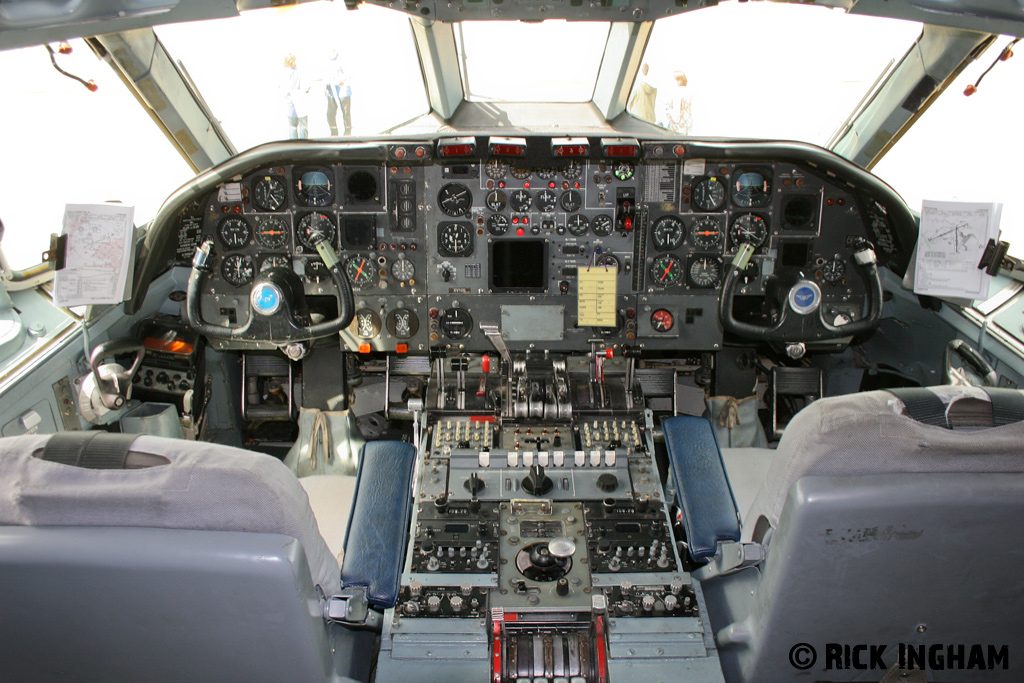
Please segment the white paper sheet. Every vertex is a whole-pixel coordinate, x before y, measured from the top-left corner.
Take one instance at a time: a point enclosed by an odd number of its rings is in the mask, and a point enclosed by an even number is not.
[[[944,202],[924,200],[922,208],[921,224],[916,254],[914,292],[918,294],[946,297],[956,297],[975,300],[986,298],[991,277],[977,267],[989,239],[998,239],[1002,204],[994,203]]]
[[[133,223],[134,207],[111,204],[88,205],[68,204],[65,210],[62,234],[67,236],[65,267],[55,274],[54,301],[58,306],[68,307],[82,305],[115,304],[124,301],[129,273],[132,269]]]

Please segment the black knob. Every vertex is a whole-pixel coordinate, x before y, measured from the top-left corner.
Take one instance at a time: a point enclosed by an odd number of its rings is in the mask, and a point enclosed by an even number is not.
[[[554,437],[552,442],[552,446],[557,448],[562,446],[562,443],[561,436],[556,434]]]
[[[524,490],[533,495],[543,495],[549,492],[553,486],[552,480],[545,474],[542,466],[538,465],[534,465],[530,468],[530,472],[523,480],[522,485]]]
[[[560,578],[556,584],[556,593],[561,596],[565,596],[569,594],[569,586],[568,581],[564,578]]]
[[[464,482],[464,487],[475,497],[479,492],[485,488],[485,484],[478,476],[475,472]]]
[[[489,536],[490,526],[487,521],[480,520],[477,524],[477,531],[479,536],[484,537]]]
[[[475,496],[470,499],[469,505],[469,509],[471,513],[479,513],[481,506],[480,499]]]
[[[438,512],[445,512],[447,508],[447,496],[442,494],[436,497],[434,501],[434,506]]]
[[[564,280],[559,283],[559,289],[561,294],[568,294],[570,287],[570,283]]]
[[[422,551],[427,554],[432,554],[434,550],[434,545],[432,541],[428,540],[423,542],[422,542],[420,547]]]
[[[613,473],[604,473],[599,476],[597,480],[597,487],[603,492],[611,492],[617,489],[619,484],[618,478]]]
[[[152,386],[153,382],[153,381],[152,377],[148,376],[146,376],[143,381],[143,384],[148,387],[148,386]]]
[[[449,282],[451,278],[451,272],[447,269],[443,269],[442,272],[442,277],[444,282]]]

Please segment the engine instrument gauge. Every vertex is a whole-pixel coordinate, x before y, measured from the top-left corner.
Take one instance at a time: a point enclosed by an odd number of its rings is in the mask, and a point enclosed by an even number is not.
[[[693,244],[700,249],[708,250],[720,248],[722,241],[722,225],[718,218],[711,216],[704,216],[694,220],[690,232],[690,237]]]
[[[322,235],[327,242],[334,245],[337,233],[333,218],[323,213],[314,212],[307,214],[301,218],[296,229],[297,241],[309,251],[315,252],[314,238],[318,235]]]
[[[218,235],[223,245],[228,249],[239,249],[248,245],[252,238],[252,231],[245,219],[237,216],[230,216],[223,219],[218,226]]]
[[[670,332],[674,327],[675,322],[673,314],[669,311],[665,309],[657,309],[651,314],[650,319],[651,325],[655,332],[664,333]]]
[[[839,283],[845,275],[846,269],[844,262],[838,259],[832,259],[824,264],[821,269],[823,278],[832,285]]]
[[[613,220],[608,214],[599,214],[592,219],[591,226],[593,233],[597,236],[602,237],[610,235],[613,230]]]
[[[537,196],[537,210],[543,213],[550,213],[557,207],[558,199],[556,193],[549,189],[544,189],[539,192]]]
[[[577,212],[582,206],[582,198],[579,192],[575,190],[568,190],[561,195],[559,202],[563,210],[569,213]]]
[[[253,199],[256,207],[263,211],[277,211],[283,207],[286,201],[286,189],[284,181],[277,176],[267,175],[257,179],[253,186]]]
[[[280,249],[286,247],[288,240],[288,226],[284,218],[280,216],[258,216],[256,220],[255,237],[258,244],[269,249]]]
[[[365,255],[357,254],[349,259],[346,263],[345,268],[346,273],[354,287],[359,288],[363,288],[371,284],[375,278],[375,265],[373,259]]]
[[[467,337],[472,332],[473,326],[473,320],[471,314],[463,308],[451,308],[444,311],[441,315],[439,321],[439,326],[443,334],[450,339],[461,339]]]
[[[381,329],[381,321],[379,315],[372,310],[364,308],[356,311],[353,322],[356,336],[362,339],[370,339],[378,336]]]
[[[715,288],[720,284],[722,275],[722,260],[716,256],[704,255],[692,256],[688,269],[689,282],[691,286],[698,288]]]
[[[618,258],[614,254],[606,253],[597,256],[595,260],[595,266],[613,268],[617,274],[621,268],[621,264]]]
[[[700,180],[693,186],[691,199],[692,203],[698,210],[706,212],[716,211],[721,208],[726,199],[727,193],[726,185],[716,177],[712,176]]]
[[[304,268],[304,275],[309,281],[316,282],[322,281],[329,277],[330,272],[323,261],[317,257],[306,261]]]
[[[474,246],[473,231],[467,223],[442,223],[438,229],[438,252],[441,256],[454,257],[462,257],[472,255]]]
[[[412,261],[404,258],[400,258],[392,264],[391,271],[393,277],[400,282],[409,282],[415,275],[415,266]]]
[[[729,234],[732,246],[735,248],[744,243],[752,244],[756,248],[760,248],[766,240],[768,235],[768,227],[764,218],[756,214],[748,213],[739,215],[733,222]]]
[[[469,189],[465,185],[458,183],[449,183],[442,187],[438,195],[438,204],[440,209],[449,216],[455,217],[468,215],[472,202],[472,195]]]
[[[732,191],[733,201],[738,206],[747,208],[764,206],[770,200],[771,182],[764,174],[756,171],[738,171],[733,174]]]
[[[509,226],[509,221],[508,217],[502,214],[495,213],[490,215],[487,220],[487,229],[490,234],[496,236],[501,236],[507,233]]]
[[[290,264],[289,256],[284,255],[270,255],[264,257],[259,268],[260,272],[264,272],[273,268],[282,267],[287,268]]]
[[[553,167],[541,167],[534,170],[538,178],[546,180],[551,180],[555,178],[557,174],[557,169]]]
[[[566,226],[570,234],[578,237],[587,233],[589,229],[589,221],[583,214],[573,214],[567,221]]]
[[[614,166],[613,171],[615,178],[621,181],[625,181],[631,179],[635,172],[635,166],[629,162],[620,162]]]
[[[510,172],[513,177],[519,180],[523,180],[527,179],[531,176],[533,171],[530,167],[515,165],[510,166]]]
[[[672,254],[664,254],[654,259],[650,269],[650,276],[653,284],[659,287],[667,287],[679,284],[682,276],[682,268],[678,258]]]
[[[226,281],[235,286],[241,286],[251,282],[255,274],[255,270],[252,257],[248,255],[237,254],[233,254],[224,258],[221,267],[221,274]]]
[[[510,205],[512,210],[518,212],[525,212],[529,211],[532,205],[532,197],[529,191],[521,189],[512,191],[510,198]]]
[[[329,169],[317,169],[303,172],[297,177],[295,189],[298,200],[306,206],[328,206],[333,200],[333,187]]]
[[[660,251],[668,251],[677,248],[682,242],[685,235],[685,225],[681,219],[675,216],[667,215],[656,220],[652,227],[651,235],[654,246]]]
[[[388,314],[386,321],[386,326],[389,333],[394,337],[400,339],[408,339],[415,335],[419,328],[418,318],[413,311],[404,308],[397,309]]]
[[[507,203],[507,197],[505,192],[501,190],[492,190],[486,195],[485,202],[486,207],[490,210],[496,212],[502,211],[505,207]]]
[[[487,177],[496,180],[500,180],[506,177],[508,170],[508,164],[499,160],[491,159],[485,165],[485,173]]]
[[[563,177],[569,180],[574,180],[579,178],[582,174],[583,167],[580,161],[569,161],[562,170]]]

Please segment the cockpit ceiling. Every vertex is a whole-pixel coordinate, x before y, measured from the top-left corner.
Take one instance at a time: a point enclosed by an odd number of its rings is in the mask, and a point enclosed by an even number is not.
[[[28,46],[70,38],[117,32],[165,24],[228,17],[243,11],[313,1],[246,0],[137,0],[0,0],[0,49]],[[525,20],[564,19],[578,21],[650,21],[719,4],[717,0],[611,0],[599,4],[557,0],[408,0],[369,0],[370,4],[393,9],[424,19],[451,22],[469,20]],[[813,4],[836,8],[853,14],[895,18],[999,34],[1024,35],[1024,7],[1015,0],[823,0]],[[344,0],[349,9],[356,9],[364,0]],[[804,3],[799,0],[779,0]]]

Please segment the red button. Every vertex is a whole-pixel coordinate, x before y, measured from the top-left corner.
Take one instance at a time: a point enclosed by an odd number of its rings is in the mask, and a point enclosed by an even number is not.
[[[484,354],[481,359],[481,369],[484,374],[488,374],[490,371],[490,355]]]
[[[624,226],[627,231],[631,230],[632,228],[632,219],[630,218],[625,218],[624,222]]]
[[[613,358],[613,350],[612,348],[608,348],[605,352],[606,357],[609,359]]]
[[[523,228],[518,228],[516,231],[516,232],[518,236],[522,236],[526,233],[525,232]]]
[[[408,352],[408,345],[406,344],[396,344],[396,352],[400,354],[404,354]]]

